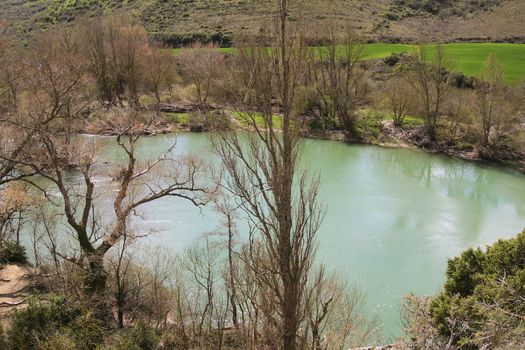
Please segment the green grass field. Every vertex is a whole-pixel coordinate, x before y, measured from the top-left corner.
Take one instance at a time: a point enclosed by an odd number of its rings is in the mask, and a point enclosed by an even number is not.
[[[254,120],[258,128],[265,128],[265,122],[263,117],[261,114],[249,115],[245,113],[241,112],[235,112],[233,115],[242,125],[247,126],[251,126]],[[278,129],[282,128],[282,122],[281,117],[277,115],[273,115],[272,118],[273,127]]]
[[[525,44],[475,43],[456,43],[443,45],[445,51],[450,57],[452,64],[451,70],[460,71],[467,75],[476,76],[480,73],[486,59],[490,53],[494,54],[504,67],[506,81],[510,84],[517,84],[525,79]],[[363,55],[365,59],[376,59],[385,57],[394,52],[399,53],[409,53],[414,51],[416,47],[412,45],[396,44],[365,44]],[[430,46],[431,49],[436,46]]]
[[[452,62],[451,71],[460,71],[469,76],[479,76],[486,59],[491,52],[503,64],[506,82],[513,85],[519,83],[525,80],[525,44],[473,43],[456,43],[443,45]],[[415,51],[416,46],[403,44],[364,44],[363,59],[378,59],[386,57],[393,53],[410,53]],[[218,49],[222,52],[231,52],[235,49]],[[430,45],[431,50],[436,46]],[[181,49],[174,49],[175,53]]]

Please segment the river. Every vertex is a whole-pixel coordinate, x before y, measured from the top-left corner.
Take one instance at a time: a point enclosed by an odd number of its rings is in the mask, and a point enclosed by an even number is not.
[[[428,295],[438,293],[443,283],[447,259],[470,247],[484,246],[502,238],[511,238],[525,227],[525,177],[515,172],[497,167],[471,163],[410,149],[390,149],[373,146],[352,145],[334,141],[306,140],[301,165],[320,173],[320,199],[328,211],[318,235],[319,248],[317,258],[331,270],[335,270],[351,283],[358,285],[367,297],[366,309],[369,315],[378,317],[382,324],[382,334],[387,338],[399,335],[401,331],[399,308],[403,296],[409,293]],[[144,207],[145,216],[143,224],[157,230],[148,243],[159,243],[180,252],[193,241],[216,229],[220,218],[213,211],[206,209],[201,212],[185,201],[173,199],[164,199]],[[182,134],[142,138],[140,152],[142,157],[155,156],[167,147],[167,142],[177,141],[176,152],[182,154],[193,153],[210,161],[217,160],[205,134],[186,133]],[[108,145],[104,158],[115,161],[122,156],[110,138],[101,138]]]

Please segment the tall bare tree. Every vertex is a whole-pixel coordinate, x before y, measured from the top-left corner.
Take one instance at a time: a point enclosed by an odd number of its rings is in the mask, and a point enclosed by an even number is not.
[[[306,53],[306,49],[298,31],[288,28],[289,0],[277,1],[277,11],[274,31],[263,31],[258,43],[271,42],[271,48],[263,48],[256,44],[240,50],[240,60],[235,75],[240,86],[237,107],[242,110],[248,121],[254,128],[254,133],[245,136],[230,131],[221,133],[213,140],[228,175],[225,186],[233,194],[238,206],[244,210],[252,228],[248,268],[257,271],[256,283],[260,294],[256,302],[269,333],[265,339],[281,349],[294,350],[298,348],[299,330],[305,320],[306,304],[306,291],[316,245],[315,236],[322,218],[322,211],[317,203],[317,181],[303,171],[299,171],[297,161],[301,151],[300,131],[301,123],[292,107]],[[273,101],[277,101],[282,118],[282,127],[279,133],[274,124]],[[263,126],[256,121],[262,116]]]
[[[142,120],[136,120],[136,112],[125,112],[119,117],[122,127],[116,143],[127,158],[124,165],[118,167],[112,181],[115,195],[110,198],[114,216],[106,226],[99,220],[96,187],[94,178],[101,169],[97,166],[99,148],[90,141],[80,139],[67,148],[63,137],[51,127],[39,129],[35,136],[42,149],[38,158],[27,156],[22,163],[48,182],[48,185],[57,190],[61,200],[57,202],[50,197],[53,203],[61,207],[66,221],[78,242],[79,254],[72,256],[65,252],[60,253],[67,260],[77,263],[84,271],[84,289],[90,296],[99,296],[104,292],[106,285],[107,273],[104,267],[104,259],[109,250],[122,240],[128,232],[130,219],[141,206],[164,197],[176,197],[188,200],[197,206],[205,204],[209,187],[205,183],[199,161],[191,157],[176,158],[171,155],[175,145],[171,145],[154,160],[141,162],[137,159],[136,152],[143,126]],[[78,170],[80,179],[79,183],[70,180],[69,172],[72,167]],[[46,187],[32,181],[35,186],[46,192]]]
[[[388,108],[392,114],[393,121],[395,126],[402,126],[406,117],[413,108],[414,100],[413,94],[409,86],[404,79],[397,76],[393,76],[385,87],[385,91],[386,103]]]
[[[99,100],[113,104],[122,103],[125,98],[134,106],[139,106],[140,89],[144,80],[143,74],[147,60],[148,46],[148,41],[145,29],[130,17],[118,15],[107,17],[99,17],[92,20],[83,20],[77,29],[83,37],[82,41],[83,51],[88,63],[89,72],[95,79]]]
[[[504,113],[509,112],[507,107],[507,101],[505,101],[505,91],[506,89],[503,77],[503,67],[491,53],[486,61],[479,80],[476,85],[475,94],[475,109],[481,118],[482,132],[482,146],[488,146],[491,140],[491,134],[494,134],[498,126],[504,117]]]
[[[153,93],[159,105],[161,102],[161,95],[164,90],[172,88],[175,78],[175,63],[173,55],[170,51],[166,52],[162,47],[157,46],[153,46],[147,50],[146,61],[144,67],[144,82],[147,90]]]
[[[411,85],[414,90],[420,113],[424,118],[428,136],[431,141],[436,141],[436,133],[438,126],[439,118],[442,112],[442,107],[450,87],[447,69],[450,68],[450,63],[442,45],[438,45],[431,51],[425,45],[419,45],[410,65],[410,73],[406,77],[407,83]]]
[[[337,29],[333,26],[329,26],[326,37],[327,45],[308,50],[308,57],[307,80],[315,89],[322,120],[326,127],[342,127],[348,132],[353,133],[354,113],[359,104],[363,102],[367,92],[365,83],[366,71],[360,64],[364,47],[358,43],[352,32],[348,30],[344,35],[340,35]]]
[[[199,109],[204,113],[208,110],[210,97],[218,76],[218,68],[225,56],[218,51],[216,46],[212,45],[208,45],[204,46],[199,44],[195,44],[189,49],[182,51],[177,55],[177,59],[182,76],[189,82],[190,82],[195,90],[195,101]]]

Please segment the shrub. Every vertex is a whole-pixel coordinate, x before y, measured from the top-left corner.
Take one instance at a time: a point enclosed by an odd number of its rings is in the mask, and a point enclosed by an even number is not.
[[[69,333],[61,332],[56,332],[48,337],[47,339],[38,342],[38,350],[74,350],[78,349],[74,340]]]
[[[169,47],[175,48],[188,46],[199,43],[202,44],[214,44],[220,47],[231,47],[232,43],[232,38],[230,35],[219,32],[211,33],[213,34],[194,32],[196,33],[172,33],[157,32],[148,34],[150,41],[156,42]]]
[[[6,335],[3,327],[2,322],[0,322],[0,349],[7,349],[8,344],[7,341]]]
[[[476,83],[476,79],[473,77],[466,76],[466,75],[460,72],[455,72],[450,74],[450,78],[449,80],[454,87],[461,89],[474,89]]]
[[[53,347],[53,344],[69,344],[76,349],[94,349],[103,341],[103,333],[101,325],[89,313],[84,311],[79,304],[73,302],[67,298],[60,296],[53,296],[50,300],[32,299],[27,308],[15,311],[7,340],[11,350],[27,350]]]
[[[155,331],[149,326],[142,322],[139,322],[130,329],[124,329],[118,333],[113,341],[113,344],[109,348],[113,350],[152,350],[156,349],[159,339]]]
[[[455,342],[465,348],[478,349],[490,342],[489,346],[497,345],[507,336],[514,333],[519,334],[525,327],[525,322],[522,318],[525,314],[525,305],[523,301],[525,297],[525,230],[515,238],[508,240],[501,240],[489,247],[484,252],[480,249],[469,249],[456,258],[449,260],[444,291],[431,303],[429,309],[433,319],[440,333],[444,336],[450,336],[455,332]],[[494,329],[493,324],[505,325],[506,328],[498,327]],[[454,319],[457,328],[453,329]]]
[[[387,20],[394,21],[396,21],[400,19],[400,18],[397,14],[389,12],[390,13],[386,13],[384,16]]]
[[[27,265],[29,264],[27,256],[25,247],[15,242],[9,241],[5,241],[0,248],[0,264],[12,264]]]
[[[403,53],[392,53],[391,55],[384,58],[383,61],[387,66],[392,67],[396,66],[397,64],[401,59],[404,56]]]
[[[217,130],[226,130],[231,127],[229,118],[225,115],[220,113],[205,113],[196,113],[189,115],[188,120],[188,125],[191,131],[195,132],[199,132]]]

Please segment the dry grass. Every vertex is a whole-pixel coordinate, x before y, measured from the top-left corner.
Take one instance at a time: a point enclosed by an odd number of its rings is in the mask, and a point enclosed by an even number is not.
[[[329,22],[339,26],[349,25],[366,38],[381,41],[397,38],[402,41],[451,41],[463,38],[502,39],[513,37],[525,37],[525,26],[521,23],[525,15],[525,1],[517,0],[479,0],[473,4],[471,0],[456,0],[452,6],[444,8],[436,15],[421,9],[414,9],[408,5],[417,0],[378,0],[374,1],[362,0],[304,0],[301,11],[297,8],[293,11],[292,20],[305,19],[306,29],[311,35],[317,35],[320,27]],[[188,33],[195,32],[221,32],[235,35],[256,33],[272,14],[273,0],[73,0],[5,0],[0,3],[0,16],[14,32],[27,33],[39,28],[45,28],[58,22],[68,22],[85,14],[114,11],[120,9],[129,11],[141,19],[150,32]]]

